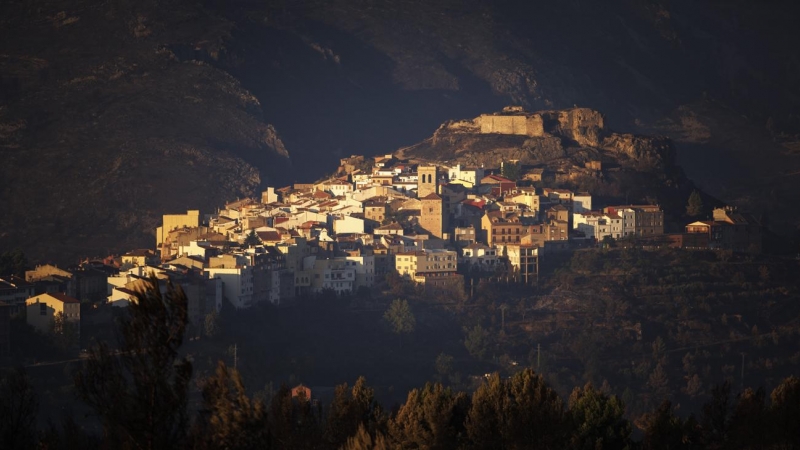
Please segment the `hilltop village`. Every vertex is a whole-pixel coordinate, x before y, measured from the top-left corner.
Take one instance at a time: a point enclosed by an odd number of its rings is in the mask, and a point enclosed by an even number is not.
[[[69,269],[44,264],[26,272],[24,280],[14,277],[0,280],[0,300],[10,307],[10,314],[27,307],[28,322],[42,331],[52,329],[52,321],[62,313],[65,321],[80,322],[80,303],[105,303],[124,308],[150,275],[183,287],[189,300],[189,321],[198,326],[210,312],[219,312],[225,302],[240,310],[262,303],[285,306],[297,297],[332,292],[341,295],[368,289],[392,276],[415,283],[423,289],[466,289],[465,278],[494,277],[535,287],[540,269],[549,256],[578,249],[633,241],[645,246],[725,249],[748,252],[760,252],[761,231],[754,219],[731,208],[714,209],[713,220],[688,223],[683,233],[664,233],[664,211],[657,205],[598,205],[590,193],[545,187],[548,175],[540,168],[525,168],[517,161],[504,162],[498,169],[404,161],[391,154],[370,158],[356,155],[342,160],[335,176],[318,182],[266,189],[260,197],[235,200],[211,214],[189,209],[186,213],[164,215],[152,249],[137,249],[118,257],[87,261]]]

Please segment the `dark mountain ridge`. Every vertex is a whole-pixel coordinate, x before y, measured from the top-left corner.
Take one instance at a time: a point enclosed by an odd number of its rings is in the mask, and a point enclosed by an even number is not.
[[[721,199],[771,216],[772,225],[784,234],[795,233],[799,217],[789,206],[798,199],[800,117],[797,113],[800,64],[795,52],[800,36],[792,22],[797,6],[792,3],[649,1],[582,2],[394,1],[197,1],[100,3],[76,0],[48,0],[33,2],[11,1],[0,4],[0,193],[2,247],[22,246],[35,257],[100,253],[150,245],[152,230],[160,214],[198,207],[208,212],[226,199],[254,193],[260,186],[312,179],[332,169],[341,155],[383,153],[424,140],[443,122],[494,111],[507,104],[519,104],[531,111],[585,106],[603,112],[609,125],[623,133],[661,134],[673,139],[678,162],[697,185]]]

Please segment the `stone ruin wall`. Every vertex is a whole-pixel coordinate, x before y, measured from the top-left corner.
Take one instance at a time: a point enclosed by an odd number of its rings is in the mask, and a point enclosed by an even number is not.
[[[602,114],[589,108],[575,108],[568,110],[559,112],[559,121],[562,127],[571,129],[586,128],[595,128],[604,129],[604,122]]]
[[[493,133],[511,135],[518,135],[534,137],[539,137],[544,135],[544,130],[542,118],[539,114],[527,115],[495,115],[485,114],[480,116],[477,120],[480,126],[480,132],[483,134],[489,134]]]
[[[601,137],[604,126],[603,116],[599,112],[586,108],[576,108],[560,112],[558,117],[560,132],[559,134],[570,137],[581,145],[596,147],[600,144]]]

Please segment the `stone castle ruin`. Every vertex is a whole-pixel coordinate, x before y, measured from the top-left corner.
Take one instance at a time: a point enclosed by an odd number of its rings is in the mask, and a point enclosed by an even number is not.
[[[547,164],[551,167],[589,174],[593,176],[602,171],[603,161],[638,170],[660,170],[674,166],[675,152],[670,140],[664,137],[614,133],[605,127],[604,118],[600,112],[587,108],[577,108],[529,112],[518,106],[509,106],[498,112],[483,114],[473,119],[450,121],[440,126],[431,138],[401,151],[403,157],[421,157],[426,160],[455,161],[468,165],[497,167],[504,161],[518,159],[524,164]],[[587,168],[586,162],[595,162]]]
[[[483,114],[474,120],[475,125],[479,128],[481,134],[493,134],[516,135],[531,137],[544,137],[549,134],[558,135],[569,138],[584,146],[597,146],[601,140],[604,127],[603,116],[599,112],[586,108],[576,108],[559,111],[544,111],[533,113],[529,113],[517,106],[511,106],[504,108],[501,112],[490,114]]]

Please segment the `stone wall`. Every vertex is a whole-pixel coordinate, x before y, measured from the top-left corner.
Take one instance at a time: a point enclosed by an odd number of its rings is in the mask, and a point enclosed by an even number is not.
[[[604,127],[603,115],[596,111],[586,108],[575,108],[570,110],[560,111],[558,117],[560,132],[559,134],[572,139],[581,145],[594,147],[598,146],[602,138],[601,131]]]
[[[508,116],[504,115],[481,115],[481,133],[485,134],[490,133],[517,135],[527,135],[527,121],[525,116],[519,115]]]
[[[519,135],[533,137],[540,137],[545,135],[544,122],[541,114],[501,115],[485,114],[480,116],[476,120],[482,134],[488,134],[492,133],[510,135]]]
[[[480,126],[480,132],[483,134],[493,133],[511,135],[520,135],[534,137],[544,136],[544,129],[542,117],[538,114],[524,115],[497,115],[485,114],[480,116],[477,120]]]

